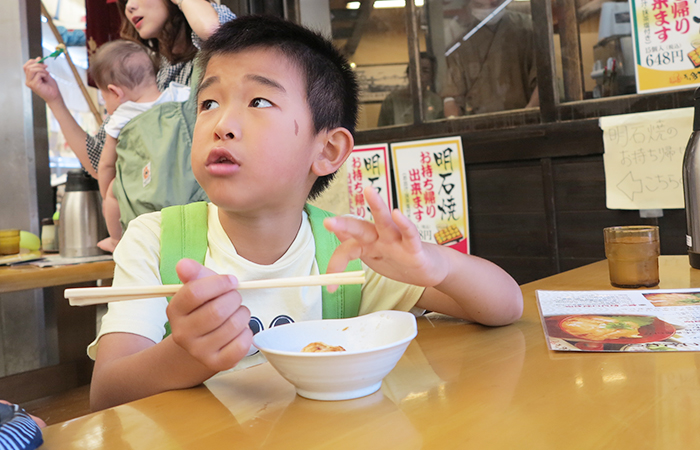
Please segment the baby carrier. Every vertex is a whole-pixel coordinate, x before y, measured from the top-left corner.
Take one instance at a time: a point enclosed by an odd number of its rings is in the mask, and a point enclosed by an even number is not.
[[[113,191],[119,205],[122,228],[126,229],[129,222],[141,214],[160,210],[165,207],[173,205],[180,205],[203,200],[207,200],[207,196],[194,177],[191,166],[190,155],[197,107],[196,96],[196,89],[191,89],[190,98],[184,102],[168,102],[156,105],[129,121],[121,131],[117,146],[116,176],[113,185]],[[191,79],[196,80],[199,74],[195,73]]]

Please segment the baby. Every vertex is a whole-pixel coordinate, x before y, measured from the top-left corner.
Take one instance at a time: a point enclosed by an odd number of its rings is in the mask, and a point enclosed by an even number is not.
[[[124,40],[116,40],[101,46],[90,61],[90,72],[104,99],[107,111],[111,116],[105,126],[107,137],[98,168],[98,178],[103,204],[103,212],[110,236],[97,244],[102,250],[113,252],[122,234],[119,206],[112,188],[116,173],[117,153],[116,149],[121,129],[133,118],[157,104],[172,101],[182,102],[188,99],[190,91],[189,87],[172,82],[163,93],[158,90],[156,79],[157,68],[146,47],[136,42]],[[128,152],[121,157],[129,158]]]

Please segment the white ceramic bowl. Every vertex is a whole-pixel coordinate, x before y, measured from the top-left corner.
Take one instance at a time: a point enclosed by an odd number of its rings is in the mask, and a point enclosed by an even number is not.
[[[345,400],[369,395],[380,388],[383,379],[395,366],[417,333],[416,320],[413,314],[399,311],[381,311],[353,318],[310,321],[294,323],[271,328],[254,335],[254,344],[281,375],[295,386],[298,394],[307,398],[319,400]],[[307,344],[319,341],[332,346],[342,346],[347,351],[318,353],[300,352]]]

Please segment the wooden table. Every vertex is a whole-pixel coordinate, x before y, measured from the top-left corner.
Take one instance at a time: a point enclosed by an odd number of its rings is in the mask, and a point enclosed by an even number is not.
[[[547,349],[535,299],[536,289],[610,289],[606,261],[600,262],[524,285],[525,307],[523,318],[511,327],[489,328],[443,317],[419,319],[419,334],[395,369],[387,376],[381,390],[365,398],[340,402],[322,402],[303,399],[267,364],[215,377],[203,387],[165,393],[46,428],[44,449],[95,448],[120,449],[229,449],[233,448],[332,449],[585,449],[693,449],[700,445],[700,353],[555,353]],[[664,256],[661,261],[661,288],[700,287],[700,271],[689,268],[686,256]]]
[[[114,261],[102,261],[98,262],[40,268],[29,264],[0,267],[0,293],[12,292],[29,289],[68,285],[93,281],[101,279],[109,280],[113,277],[114,267]]]
[[[92,362],[86,355],[86,347],[96,336],[96,307],[76,308],[70,307],[68,301],[64,299],[63,292],[66,287],[93,285],[96,280],[111,281],[114,270],[114,261],[94,262],[41,268],[28,264],[0,267],[0,294],[32,289],[45,288],[44,297],[47,301],[53,301],[50,309],[55,316],[55,325],[58,342],[58,364],[0,378],[0,397],[15,402],[24,402],[56,394],[89,383],[92,370]]]

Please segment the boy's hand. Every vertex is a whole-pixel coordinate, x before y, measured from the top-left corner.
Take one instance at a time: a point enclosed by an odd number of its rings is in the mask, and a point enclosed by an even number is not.
[[[26,77],[25,84],[35,93],[47,103],[50,103],[62,96],[61,95],[57,83],[49,73],[46,65],[42,63],[38,63],[39,57],[28,61],[24,64],[23,69]]]
[[[193,260],[183,259],[176,266],[177,273],[184,285],[171,300],[166,310],[172,332],[172,340],[208,368],[217,372],[234,367],[247,353],[252,343],[253,334],[249,327],[250,312],[246,307],[241,305],[241,296],[236,289],[238,282],[234,276],[218,275]]]
[[[437,246],[423,243],[420,239],[417,228],[397,209],[390,211],[377,192],[369,186],[364,191],[364,196],[372,212],[375,223],[352,217],[342,216],[325,219],[324,224],[328,230],[334,232],[341,242],[332,256],[328,266],[328,273],[342,272],[350,260],[358,258],[379,274],[398,281],[427,287],[436,286],[446,278],[449,270],[444,258],[440,258],[437,254],[440,250]]]

